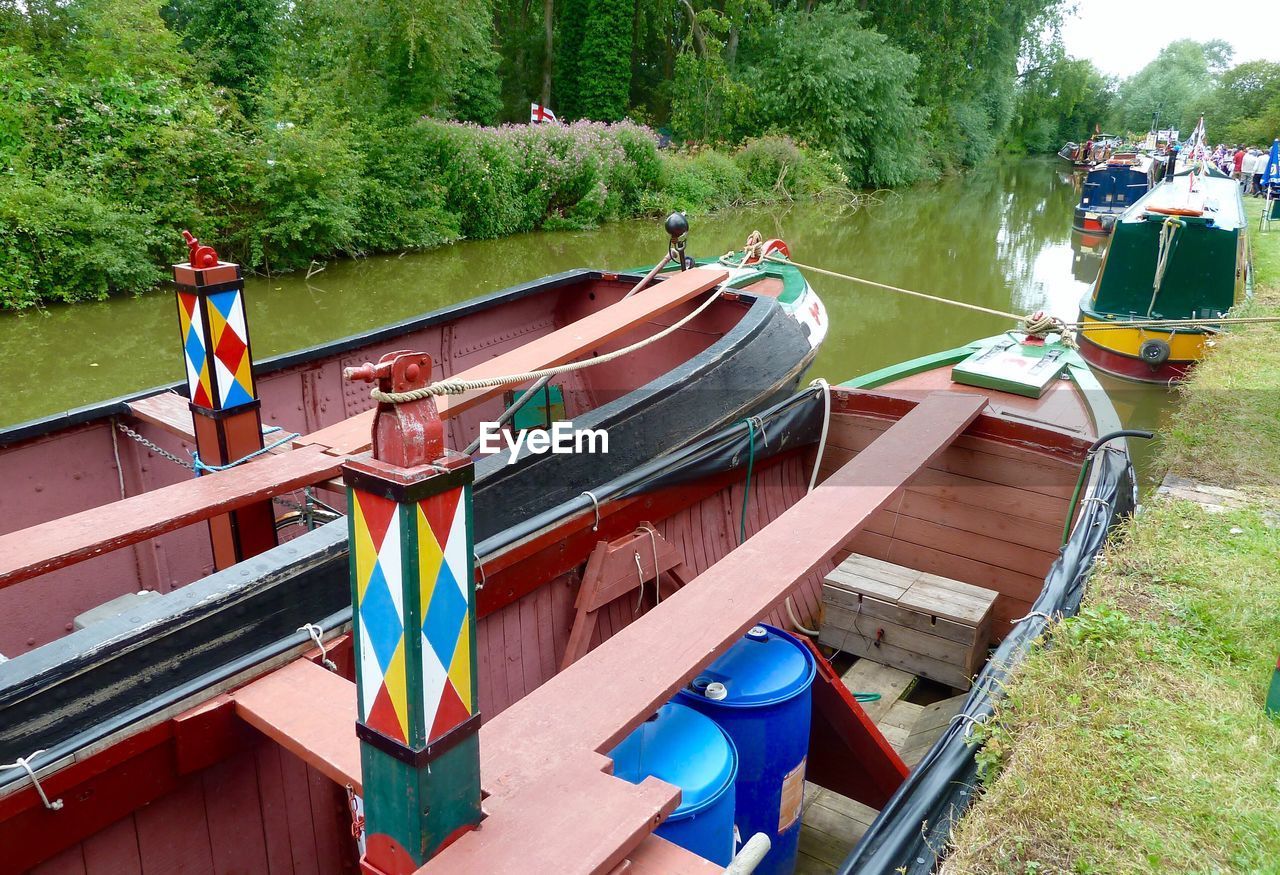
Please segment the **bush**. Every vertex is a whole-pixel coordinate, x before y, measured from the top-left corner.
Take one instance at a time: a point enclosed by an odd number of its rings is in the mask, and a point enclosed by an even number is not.
[[[666,161],[662,188],[647,204],[649,212],[666,212],[677,210],[695,213],[703,213],[741,203],[748,190],[747,176],[733,159],[719,152],[707,150],[693,156],[671,155]]]
[[[0,307],[20,309],[51,300],[66,301],[101,300],[114,290],[140,292],[150,288],[165,277],[150,255],[155,231],[147,217],[120,209],[89,191],[78,189],[72,181],[55,173],[38,180],[11,176],[0,182]]]
[[[735,156],[735,161],[743,171],[749,185],[761,191],[776,191],[783,196],[795,191],[800,182],[801,170],[804,163],[804,154],[794,142],[786,137],[772,136],[749,141]]]

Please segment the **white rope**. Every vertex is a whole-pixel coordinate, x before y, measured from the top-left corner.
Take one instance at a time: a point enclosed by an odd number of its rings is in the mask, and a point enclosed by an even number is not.
[[[338,672],[336,664],[327,656],[327,649],[321,637],[323,630],[319,625],[311,623],[307,623],[295,630],[301,632],[306,631],[313,642],[320,651],[321,661],[323,667],[333,672]]]
[[[586,490],[579,495],[585,495],[592,501],[595,515],[595,520],[592,529],[593,533],[599,531],[600,515],[599,501],[592,491]]]
[[[831,409],[831,388],[828,382],[822,378],[817,378],[810,383],[811,387],[821,388],[824,398],[824,406],[823,421],[816,456],[807,491],[811,493],[816,486],[821,463],[823,458],[828,437]]]
[[[958,713],[952,717],[950,722],[954,723],[958,720],[962,721],[965,725],[964,736],[967,740],[971,735],[974,726],[982,726],[985,722],[985,718],[979,719],[963,713]]]
[[[430,396],[459,395],[469,391],[503,387],[577,371],[616,360],[663,339],[686,325],[708,308],[725,290],[722,284],[701,304],[688,315],[654,335],[622,348],[598,357],[522,373],[475,380],[446,379],[438,381],[428,386],[404,392],[384,392],[375,387],[371,392],[371,398],[382,403],[398,404],[421,400]]]
[[[809,384],[811,388],[819,388],[823,391],[824,403],[824,410],[822,427],[815,460],[807,491],[811,493],[816,486],[822,459],[824,455],[829,429],[831,406],[831,392],[829,383],[824,378],[817,378]],[[811,629],[802,624],[796,614],[792,599],[789,595],[785,600],[785,607],[789,621],[795,630],[812,638],[818,638],[821,633],[817,630]]]
[[[47,796],[29,761],[46,752],[43,748],[35,751],[27,757],[20,757],[13,763],[0,766],[0,771],[13,768],[21,768],[27,773],[46,809],[57,811],[64,807],[64,801],[60,798],[50,801]]]
[[[1049,614],[1041,611],[1032,611],[1022,617],[1011,621],[1011,626],[1015,626],[1025,621],[1034,617],[1039,617],[1044,619],[1046,623],[1050,623],[1054,620]]]

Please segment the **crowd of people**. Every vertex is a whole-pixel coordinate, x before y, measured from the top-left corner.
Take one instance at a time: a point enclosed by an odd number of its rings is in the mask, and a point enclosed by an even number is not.
[[[1262,182],[1268,164],[1270,153],[1266,148],[1238,146],[1230,147],[1220,144],[1212,153],[1211,159],[1222,171],[1241,184],[1245,194],[1251,194],[1256,197],[1264,194]]]

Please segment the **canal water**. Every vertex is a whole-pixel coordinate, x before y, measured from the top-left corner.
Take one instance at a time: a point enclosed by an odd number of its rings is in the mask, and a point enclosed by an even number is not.
[[[1004,160],[944,182],[885,194],[881,202],[856,210],[832,201],[733,210],[693,220],[688,251],[697,256],[712,256],[740,247],[752,229],[787,241],[797,261],[1020,314],[1042,309],[1072,320],[1101,263],[1101,250],[1072,235],[1070,224],[1078,184],[1058,159]],[[465,242],[426,253],[335,261],[308,279],[301,273],[246,281],[255,357],[260,358],[327,341],[574,266],[622,269],[653,263],[665,252],[665,236],[658,221],[613,223],[596,231],[537,233],[491,241]],[[146,295],[0,316],[0,427],[182,378],[173,294],[160,290]],[[832,329],[810,375],[837,382],[899,361],[948,348],[1013,327],[1002,319],[817,275],[810,280],[826,302]],[[1102,378],[1126,425],[1159,428],[1174,399],[1169,391]],[[1133,447],[1141,468],[1150,453]]]

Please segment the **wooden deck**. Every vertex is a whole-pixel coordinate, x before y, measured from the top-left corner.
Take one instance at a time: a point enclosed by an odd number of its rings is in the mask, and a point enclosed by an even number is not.
[[[864,703],[863,707],[908,766],[913,767],[942,734],[963,705],[968,694],[961,694],[924,705],[907,700],[916,683],[915,675],[860,658],[842,676],[843,683],[853,692],[874,692],[882,694],[878,701]],[[806,783],[796,875],[827,875],[838,867],[867,830],[878,813],[875,809],[811,783]]]

